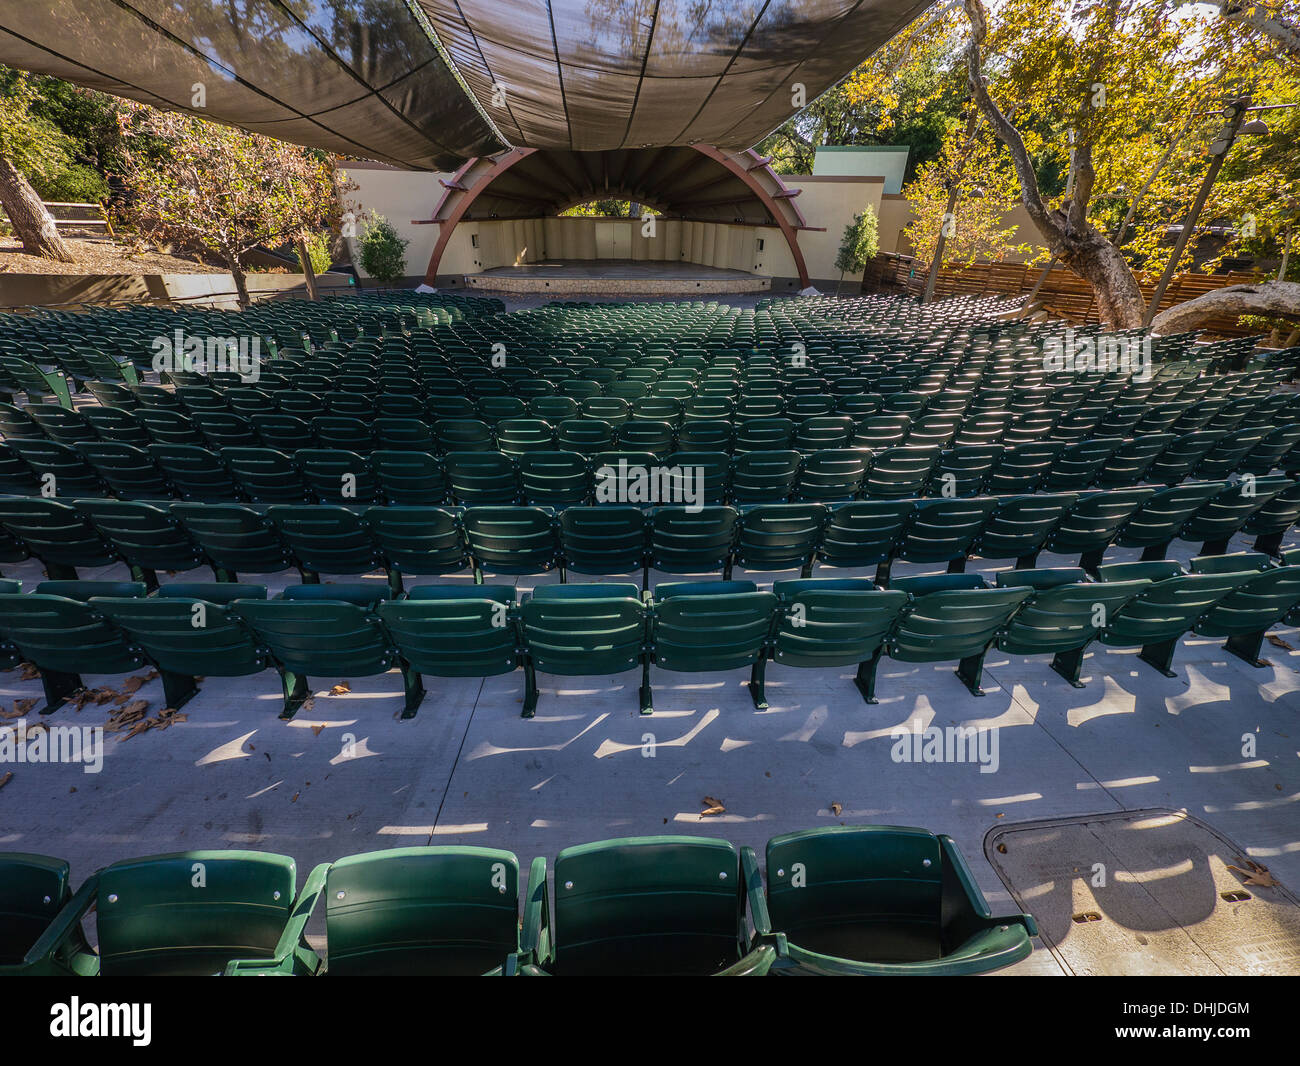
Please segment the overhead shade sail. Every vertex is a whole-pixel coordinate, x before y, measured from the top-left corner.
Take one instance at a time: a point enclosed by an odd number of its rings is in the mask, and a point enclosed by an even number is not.
[[[418,0],[462,77],[508,142],[519,147],[564,148],[582,151],[701,143],[738,150],[754,145],[798,110],[796,86],[810,103],[928,7],[933,0],[503,0]]]
[[[184,4],[158,0],[15,0],[4,3],[0,24],[0,63],[46,74],[167,109],[188,111],[288,141],[413,168],[452,169],[466,158],[504,149],[490,122],[460,84],[406,0],[188,0]],[[203,86],[203,107],[194,107],[196,85]]]
[[[6,0],[0,20],[0,62],[174,110],[188,111],[285,140],[410,168],[451,170],[467,159],[499,152],[508,146],[593,151],[703,143],[730,149],[747,149],[852,69],[933,2],[923,0],[172,0]],[[195,105],[196,85],[203,85],[203,106]]]

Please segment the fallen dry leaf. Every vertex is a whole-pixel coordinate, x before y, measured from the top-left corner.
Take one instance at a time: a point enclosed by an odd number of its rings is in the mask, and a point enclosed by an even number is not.
[[[300,795],[300,792],[295,792],[291,800],[291,804],[292,803],[296,802]]]
[[[327,727],[323,725],[316,725],[311,727],[312,732],[315,736],[319,736],[322,731]]]
[[[1290,651],[1294,650],[1293,646],[1283,639],[1273,634],[1268,634],[1267,638],[1270,644],[1281,649]]]
[[[334,685],[330,690],[330,695],[337,696],[345,694],[351,691],[351,687],[349,681],[343,681]]]
[[[701,812],[701,816],[717,815],[725,812],[726,809],[721,800],[706,795],[702,801],[703,806],[706,808]]]
[[[24,698],[15,700],[15,710],[23,714],[28,713],[39,701],[36,697]]]
[[[0,788],[2,788],[9,783],[9,782],[14,776],[12,771],[7,771],[0,779]]]
[[[20,680],[34,680],[41,676],[39,671],[31,662],[23,662],[19,664],[20,674]]]
[[[1267,868],[1251,860],[1244,860],[1239,858],[1238,861],[1242,862],[1246,869],[1231,864],[1227,868],[1242,876],[1243,884],[1250,886],[1267,887],[1276,887],[1280,884],[1271,874]]]
[[[830,805],[830,809],[833,815],[837,817],[842,813],[843,808],[841,804],[837,802],[832,802]]]

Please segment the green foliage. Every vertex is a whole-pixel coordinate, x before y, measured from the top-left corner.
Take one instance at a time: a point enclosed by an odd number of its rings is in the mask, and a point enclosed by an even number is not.
[[[331,243],[329,234],[325,232],[316,232],[306,236],[305,240],[312,269],[315,274],[320,274],[328,270],[332,264]],[[300,271],[305,273],[300,252],[295,249]]]
[[[878,254],[878,220],[874,211],[869,207],[856,215],[852,223],[845,227],[834,265],[842,274],[860,272]]]
[[[31,181],[49,179],[72,164],[74,141],[49,120],[36,113],[37,93],[28,77],[10,78],[0,98],[0,152]]]
[[[32,180],[33,189],[47,202],[102,202],[109,196],[109,184],[98,171],[85,164],[74,163],[59,169],[49,176],[39,176]]]
[[[406,270],[405,250],[409,242],[399,236],[392,224],[381,215],[373,214],[363,226],[360,234],[361,264],[367,273],[382,283],[390,284],[405,276]]]
[[[630,201],[624,200],[603,199],[577,205],[567,209],[560,214],[565,217],[614,217],[623,218],[630,217],[632,205]]]

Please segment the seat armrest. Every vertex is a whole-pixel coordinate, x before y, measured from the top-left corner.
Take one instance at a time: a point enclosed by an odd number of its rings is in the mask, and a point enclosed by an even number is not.
[[[742,874],[748,899],[751,921],[754,927],[755,939],[771,936],[772,930],[764,888],[756,854],[752,847],[746,846],[741,849],[741,862]]]
[[[95,906],[101,871],[96,871],[82,885],[74,896],[63,906],[50,924],[24,956],[23,965],[27,967],[50,967],[58,965],[57,957],[72,947],[74,954],[86,955],[92,965],[88,973],[98,973],[98,956],[87,954],[80,946],[70,944],[78,934],[81,920]]]
[[[525,901],[523,921],[517,965],[521,970],[530,965],[540,965],[548,961],[550,956],[549,931],[550,919],[547,886],[547,866],[545,857],[537,857],[532,862]]]
[[[303,932],[322,894],[331,863],[322,863],[312,870],[295,902],[289,918],[281,934],[272,959],[231,960],[224,971],[227,976],[315,974],[320,966],[320,958],[303,937]]]

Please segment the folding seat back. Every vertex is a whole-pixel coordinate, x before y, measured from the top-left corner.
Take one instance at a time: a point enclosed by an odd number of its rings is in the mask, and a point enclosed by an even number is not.
[[[532,506],[566,507],[587,504],[592,496],[594,474],[588,457],[576,451],[556,450],[552,451],[531,451],[517,456],[518,478],[524,500]]]
[[[1259,427],[1252,429],[1237,429],[1226,432],[1224,438],[1204,455],[1192,471],[1193,476],[1205,480],[1218,480],[1225,479],[1238,470],[1248,454],[1268,436],[1270,428]],[[1212,428],[1222,428],[1212,424]]]
[[[826,449],[837,449],[848,448],[856,432],[856,426],[852,419],[846,416],[823,415],[808,418],[798,423],[795,437],[792,447],[806,454]]]
[[[742,510],[740,528],[734,554],[734,562],[746,569],[760,571],[798,568],[806,574],[811,568],[813,556],[819,544],[828,515],[827,508],[817,503],[755,505]]]
[[[1102,582],[1128,581],[1146,578],[1152,583],[1109,619],[1100,636],[1101,643],[1113,646],[1142,646],[1140,658],[1167,676],[1175,676],[1170,667],[1179,637],[1193,628],[1203,615],[1235,588],[1251,579],[1253,573],[1247,570],[1212,573],[1183,574],[1177,563],[1167,561],[1139,562],[1109,564],[1098,568],[1098,574]]]
[[[118,674],[137,669],[145,662],[139,653],[125,638],[122,632],[84,601],[97,592],[143,597],[146,591],[142,583],[56,582],[42,582],[34,593],[0,596],[0,634],[28,660],[39,668],[47,704],[42,713],[56,709],[70,695],[82,686],[80,674]]]
[[[561,565],[562,557],[554,517],[550,512],[539,507],[517,506],[504,507],[484,506],[469,508],[462,514],[462,522],[474,567],[476,581],[481,581],[483,571],[501,574],[529,574],[546,572]]]
[[[339,586],[301,586],[299,590],[313,589],[313,597],[278,598],[271,600],[235,600],[228,609],[254,630],[263,645],[269,649],[281,674],[284,691],[283,718],[291,718],[310,693],[307,676],[373,676],[400,665],[397,654],[377,618],[357,603],[314,597],[339,595]],[[412,715],[423,694],[417,680],[404,673],[406,699],[405,718]]]
[[[543,452],[555,450],[554,432],[549,422],[535,418],[508,418],[496,423],[495,432],[499,450],[505,454],[515,458],[531,452]]]
[[[932,479],[932,490],[947,498],[980,495],[1001,459],[1003,448],[1000,444],[958,446],[943,451]]]
[[[442,453],[465,453],[494,451],[496,446],[492,430],[488,423],[475,419],[441,419],[434,423],[434,433],[438,449]]]
[[[497,451],[460,451],[449,453],[442,459],[452,497],[463,506],[516,503],[520,496],[519,473],[515,462],[509,457]]]
[[[729,578],[732,552],[739,526],[740,516],[734,508],[726,506],[706,506],[698,510],[677,506],[655,508],[650,517],[649,567],[670,573],[711,573],[721,571],[724,578]]]
[[[382,450],[413,451],[434,452],[436,447],[433,434],[428,425],[418,417],[402,417],[382,416],[376,418],[372,424],[375,448]]]
[[[684,450],[672,453],[664,462],[672,470],[681,472],[670,477],[683,479],[699,497],[695,502],[710,504],[720,504],[730,495],[732,464],[730,456],[721,451],[688,451]]]
[[[485,395],[479,399],[477,406],[479,418],[488,424],[495,427],[503,420],[526,417],[527,405],[523,400],[513,396],[499,396]]]
[[[1181,539],[1202,542],[1202,555],[1219,554],[1224,552],[1231,537],[1241,530],[1249,519],[1277,496],[1293,487],[1295,483],[1283,475],[1254,476],[1247,474],[1206,501],[1184,524],[1178,535]]]
[[[57,443],[71,446],[83,441],[92,441],[98,438],[95,429],[80,411],[68,409],[58,405],[42,404],[29,404],[24,411],[35,423],[48,439]]]
[[[34,497],[0,498],[0,525],[29,551],[43,562],[50,578],[75,578],[75,568],[105,566],[119,560],[118,552],[73,506],[53,500]]]
[[[370,573],[382,565],[383,559],[379,546],[356,512],[346,507],[331,505],[279,505],[268,508],[266,516],[287,545],[297,565],[306,575],[332,574],[361,575]]]
[[[1029,587],[1034,594],[1011,620],[997,641],[999,649],[1020,655],[1052,653],[1054,669],[1078,688],[1083,648],[1095,639],[1111,617],[1150,585],[1146,578],[1108,582],[1087,582],[1084,570],[1077,568],[1055,568],[1038,570],[1017,570],[997,574],[998,587]]]
[[[1080,494],[1073,505],[1052,531],[1046,543],[1047,550],[1064,554],[1078,553],[1083,556],[1104,551],[1112,542],[1120,529],[1157,491],[1149,487],[1132,487]]]
[[[1254,550],[1276,555],[1280,549],[1282,540],[1287,531],[1300,519],[1300,483],[1276,495],[1250,516],[1242,527],[1242,532],[1255,537]]]
[[[208,442],[190,415],[170,408],[142,405],[136,412],[138,420],[145,429],[154,443],[171,446],[208,446]]]
[[[1032,590],[1023,588],[943,587],[958,584],[937,579],[896,579],[895,587],[908,591],[921,591],[907,605],[887,643],[887,651],[891,658],[907,662],[931,662],[960,660],[958,675],[972,693],[978,695],[984,654],[1026,599],[1032,595]],[[937,590],[923,593],[929,587]]]
[[[264,573],[278,573],[294,564],[288,547],[265,515],[247,507],[231,504],[176,503],[171,506],[171,512],[199,545],[219,580],[235,581],[239,572]]]
[[[315,433],[310,423],[294,415],[278,412],[249,415],[249,421],[256,433],[258,445],[286,453],[302,448],[314,446],[316,442]]]
[[[378,544],[391,578],[400,574],[433,575],[460,572],[470,565],[469,555],[458,515],[451,510],[430,506],[390,506],[368,508],[363,515],[363,521]]]
[[[789,449],[792,445],[796,431],[796,424],[791,419],[782,417],[772,417],[744,421],[736,426],[733,450],[737,456],[754,451],[777,451]]]
[[[985,492],[997,495],[1017,495],[1035,492],[1044,482],[1064,447],[1061,442],[1047,440],[1036,443],[1024,442],[1006,446],[996,468],[986,482]],[[1049,481],[1046,487],[1053,492],[1055,487]]]
[[[160,668],[168,694],[168,705],[175,707],[173,692],[193,692],[194,678],[211,676],[230,677],[255,674],[269,667],[269,660],[248,629],[226,613],[225,604],[236,598],[266,598],[266,587],[234,583],[206,584],[172,583],[153,596],[145,598],[97,596],[88,601],[124,633]]]
[[[1148,472],[1160,455],[1176,439],[1172,433],[1159,433],[1127,439],[1110,455],[1096,475],[1095,482],[1099,487],[1106,488],[1136,485],[1144,481]]]
[[[43,855],[18,852],[2,852],[0,856],[0,975],[45,972],[65,972],[69,969],[66,958],[45,968],[38,968],[37,962],[24,967],[25,957],[72,896],[69,879],[70,867],[67,861]]]
[[[616,435],[617,446],[621,448],[648,452],[657,458],[661,458],[673,451],[675,434],[672,426],[668,422],[634,419],[619,426]],[[685,424],[690,425],[689,419]]]
[[[94,440],[76,445],[75,450],[95,471],[112,492],[121,499],[170,499],[174,494],[167,478],[146,450],[127,444]]]
[[[798,500],[831,502],[852,500],[859,494],[873,457],[867,449],[843,448],[816,451],[805,457],[800,466],[794,495]]]
[[[259,504],[300,503],[310,499],[311,491],[290,456],[272,449],[258,448],[225,448],[220,455],[242,492],[253,502]]]
[[[579,407],[580,416],[585,419],[595,419],[604,421],[616,427],[622,426],[631,416],[631,405],[624,399],[618,397],[595,395],[583,400]]]
[[[219,851],[194,851],[118,862],[99,874],[96,905],[96,923],[102,976],[142,976],[201,975],[221,972],[229,961],[238,958],[271,958],[295,904],[296,868],[292,858],[263,852]],[[204,871],[201,884],[195,875],[196,864]]]
[[[511,852],[468,846],[398,848],[347,857],[330,865],[325,884],[328,976],[476,976],[500,967],[518,948],[518,862]]]
[[[1222,441],[1225,435],[1223,431],[1199,431],[1176,435],[1173,441],[1158,455],[1146,474],[1148,481],[1170,485],[1176,485],[1190,476],[1192,471],[1207,454]]]
[[[924,493],[932,472],[939,462],[941,452],[938,447],[921,447],[903,445],[884,449],[876,454],[864,481],[862,493],[866,498],[889,499],[920,496]]]
[[[209,446],[217,450],[228,447],[261,447],[260,437],[250,420],[244,416],[222,409],[220,410],[199,410],[190,415],[191,420]]]
[[[1289,565],[1251,573],[1249,560],[1242,560],[1241,571],[1250,574],[1247,580],[1233,588],[1228,594],[1213,604],[1194,626],[1195,632],[1201,635],[1227,638],[1226,649],[1253,665],[1260,666],[1266,665],[1260,657],[1262,642],[1269,628],[1283,621],[1300,603],[1300,565]],[[1208,560],[1192,559],[1191,568],[1194,573],[1201,572],[1204,563],[1214,564],[1233,557],[1217,556]]]
[[[563,420],[556,427],[556,445],[559,449],[572,451],[589,456],[598,452],[608,450],[614,446],[615,434],[615,427],[608,423],[598,419],[584,418],[576,418]]]
[[[527,409],[529,417],[545,421],[554,426],[565,420],[577,417],[579,410],[578,402],[567,396],[538,396],[529,401]]]
[[[704,672],[753,667],[767,650],[777,600],[773,593],[754,589],[749,583],[702,583],[703,589],[697,592],[687,586],[661,585],[656,589],[652,613],[651,645],[654,661],[660,668],[678,672]],[[726,591],[727,584],[750,587],[745,591]],[[709,591],[715,584],[723,586],[720,592]]]
[[[647,635],[647,613],[636,586],[613,583],[541,585],[521,604],[519,613],[525,658],[526,688],[522,716],[533,717],[538,699],[536,671],[565,676],[608,676],[643,667]],[[642,708],[649,707],[648,684],[642,683]]]
[[[714,451],[729,452],[732,446],[734,433],[732,423],[725,420],[691,420],[684,423],[677,435],[676,447],[683,450]]]
[[[156,570],[185,571],[204,565],[205,559],[200,548],[168,508],[138,501],[106,500],[80,500],[73,505],[79,514],[86,518],[132,569],[134,578],[144,581],[150,589],[157,587]]]
[[[823,531],[816,559],[829,565],[839,567],[861,567],[888,563],[900,541],[903,529],[915,505],[913,501],[870,500],[847,503],[832,509]]]
[[[9,447],[31,470],[40,484],[43,495],[73,498],[106,495],[107,488],[93,467],[73,448],[47,440],[19,438],[7,442]]]
[[[0,436],[9,441],[20,438],[48,439],[45,431],[24,408],[6,403],[0,403]]]
[[[294,452],[293,460],[308,485],[312,498],[321,503],[348,505],[375,503],[380,496],[380,486],[368,459],[353,452],[341,450],[304,448]]]
[[[803,462],[799,452],[792,450],[738,452],[733,463],[731,482],[731,496],[736,503],[783,502],[792,495]]]
[[[512,672],[519,663],[517,630],[513,612],[516,594],[512,586],[491,585],[449,586],[413,587],[405,599],[380,603],[376,609],[391,640],[410,667],[419,673],[445,677],[486,677]]]
[[[988,497],[927,500],[918,501],[905,528],[895,556],[907,562],[926,563],[949,562],[951,569],[964,569],[964,562],[998,504],[996,499]]]
[[[672,836],[617,839],[563,849],[556,860],[554,878],[556,886],[552,972],[561,975],[708,975],[724,969],[740,960],[744,945],[744,893],[737,851],[728,841]]]
[[[427,452],[383,450],[371,452],[370,461],[379,485],[380,494],[387,504],[402,506],[427,506],[441,504],[448,499],[448,484],[444,465],[437,457]]]
[[[1167,546],[1178,534],[1188,519],[1200,510],[1203,505],[1220,494],[1226,487],[1225,482],[1188,482],[1161,489],[1151,495],[1120,529],[1114,543],[1123,547],[1139,547],[1152,550],[1143,557],[1162,557]]]
[[[568,507],[558,515],[558,530],[566,569],[585,574],[623,573],[644,569],[647,547],[647,526],[645,512],[635,506],[606,505],[594,507]]]
[[[852,442],[854,447],[881,449],[902,445],[911,426],[911,418],[906,414],[882,414],[865,417],[859,421]]]
[[[1030,915],[993,916],[953,840],[909,827],[870,825],[807,830],[770,839],[766,851],[767,889],[765,911],[756,923],[760,937],[781,932],[784,945],[771,969],[798,973],[892,975],[914,974],[957,975],[989,972],[1029,957],[1037,928]]]

